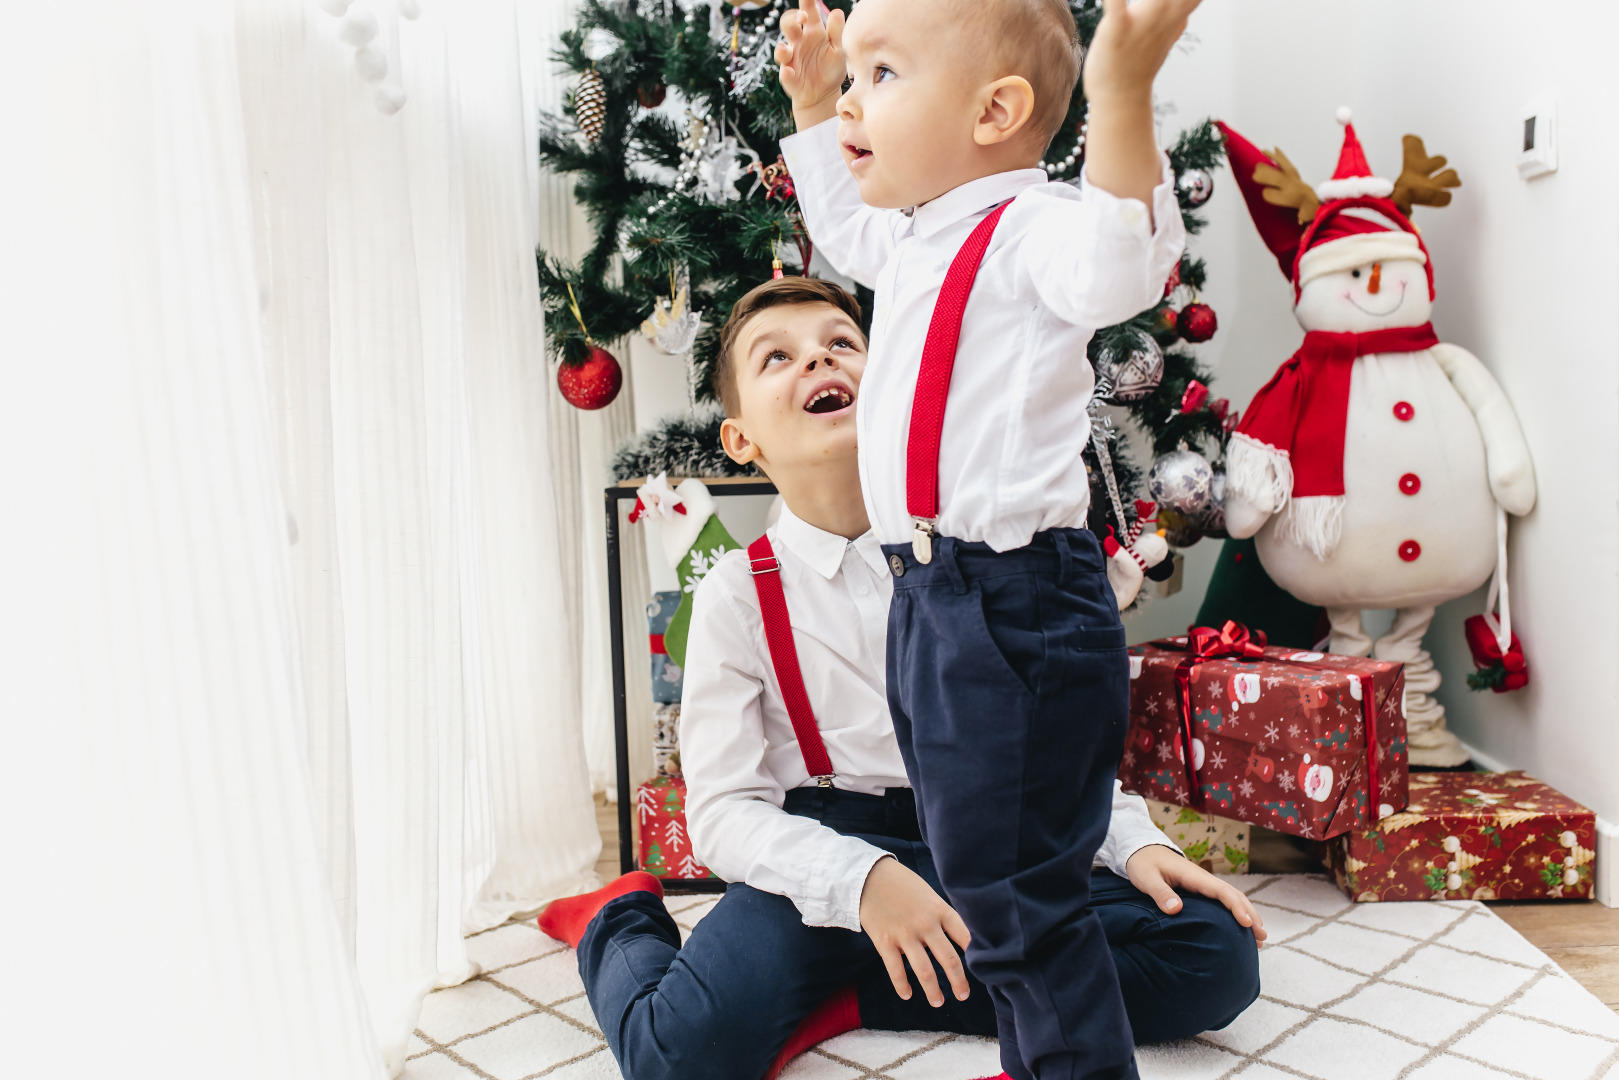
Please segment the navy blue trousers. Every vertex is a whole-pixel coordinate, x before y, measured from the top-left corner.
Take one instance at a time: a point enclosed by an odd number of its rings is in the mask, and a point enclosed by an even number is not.
[[[939,538],[930,564],[918,564],[909,545],[885,545],[896,578],[888,629],[887,690],[899,744],[917,798],[923,835],[932,850],[945,896],[973,934],[965,963],[988,988],[997,1013],[1003,1069],[1017,1080],[1130,1080],[1137,1076],[1131,1027],[1102,922],[1090,902],[1092,861],[1108,829],[1113,785],[1128,721],[1128,667],[1125,637],[1099,543],[1087,529],[1055,529],[1038,533],[1027,547],[997,554],[985,544]]]
[[[797,1024],[834,991],[854,982],[863,1026],[883,1030],[932,1030],[989,1036],[998,1033],[996,1010],[985,987],[970,976],[969,1000],[957,1003],[937,969],[947,1002],[937,1010],[929,1006],[914,983],[910,1001],[899,999],[867,934],[837,928],[805,926],[790,900],[734,883],[684,944],[662,900],[642,891],[613,900],[593,920],[580,943],[577,962],[593,1010],[626,1080],[758,1080]],[[1111,948],[1110,970],[1116,967],[1133,1030],[1143,1042],[1181,1038],[1226,1025],[1253,1001],[1259,990],[1257,952],[1251,935],[1216,902],[1189,895],[1181,912],[1169,917],[1127,882],[1104,871],[1094,878],[1091,901]],[[911,791],[897,788],[883,797],[800,788],[788,795],[787,807],[889,851],[939,890],[932,854],[920,840]]]

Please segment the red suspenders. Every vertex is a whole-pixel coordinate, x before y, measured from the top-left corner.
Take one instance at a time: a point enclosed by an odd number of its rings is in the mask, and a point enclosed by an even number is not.
[[[749,546],[750,569],[758,597],[767,643],[784,702],[809,775],[822,787],[831,787],[835,773],[821,737],[805,688],[793,638],[789,614],[781,582],[780,565],[767,536],[762,535]]]
[[[925,341],[911,414],[907,460],[907,510],[914,520],[913,551],[918,563],[929,564],[939,511],[938,464],[945,408],[965,307],[988,243],[1009,202],[998,207],[976,226],[952,261],[940,290]]]

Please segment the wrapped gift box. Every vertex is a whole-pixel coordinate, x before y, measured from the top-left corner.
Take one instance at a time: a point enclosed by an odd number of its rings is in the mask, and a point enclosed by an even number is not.
[[[680,776],[678,731],[681,708],[680,703],[656,705],[654,711],[654,728],[653,751],[654,765],[658,776]]]
[[[1191,657],[1187,638],[1166,639],[1130,648],[1131,723],[1118,775],[1127,791],[1310,839],[1325,839],[1368,824],[1405,806],[1407,787],[1406,731],[1403,714],[1404,674],[1401,664],[1249,644],[1236,655],[1199,660],[1189,671],[1188,698],[1192,768],[1187,768],[1185,726],[1176,671]],[[1368,807],[1367,712],[1372,715],[1379,793]]]
[[[1593,895],[1595,813],[1522,772],[1492,773],[1412,773],[1409,806],[1368,830],[1360,828],[1327,843],[1327,863],[1340,886],[1353,900],[1588,899]]]
[[[664,636],[679,605],[683,594],[679,589],[655,593],[647,608],[653,701],[660,704],[678,703],[681,698],[683,671],[669,656],[664,643]]]
[[[659,776],[641,785],[637,792],[638,852],[641,869],[660,878],[679,880],[713,879],[715,875],[696,861],[688,834],[685,813],[685,783],[680,777]]]
[[[1210,872],[1220,874],[1241,874],[1249,872],[1250,826],[1240,821],[1200,812],[1188,807],[1147,798],[1146,803],[1152,820],[1191,860]]]

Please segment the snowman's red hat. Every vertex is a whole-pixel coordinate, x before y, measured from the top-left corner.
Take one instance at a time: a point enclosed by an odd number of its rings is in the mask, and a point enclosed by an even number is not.
[[[1295,288],[1295,300],[1309,280],[1369,263],[1406,259],[1425,263],[1431,299],[1434,291],[1432,264],[1419,233],[1398,204],[1397,183],[1373,175],[1346,108],[1339,108],[1337,118],[1346,130],[1335,177],[1311,189],[1279,149],[1268,156],[1222,122],[1218,125],[1225,136],[1227,154],[1257,230]]]

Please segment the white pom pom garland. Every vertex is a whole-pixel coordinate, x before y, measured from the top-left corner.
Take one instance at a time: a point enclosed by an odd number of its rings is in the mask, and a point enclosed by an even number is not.
[[[368,44],[357,49],[354,56],[354,63],[357,73],[366,81],[374,83],[381,82],[388,73],[389,65],[387,55],[373,44]]]
[[[406,93],[403,87],[396,83],[384,82],[376,87],[374,94],[374,102],[378,111],[386,115],[393,115],[400,111],[406,102]]]
[[[413,21],[421,16],[422,11],[419,0],[398,0],[397,6],[400,17]]]
[[[364,7],[354,7],[343,17],[339,30],[340,37],[347,44],[356,48],[366,45],[376,37],[379,27],[375,15]]]
[[[317,0],[317,4],[323,12],[336,17],[342,17],[351,5],[351,0]]]

